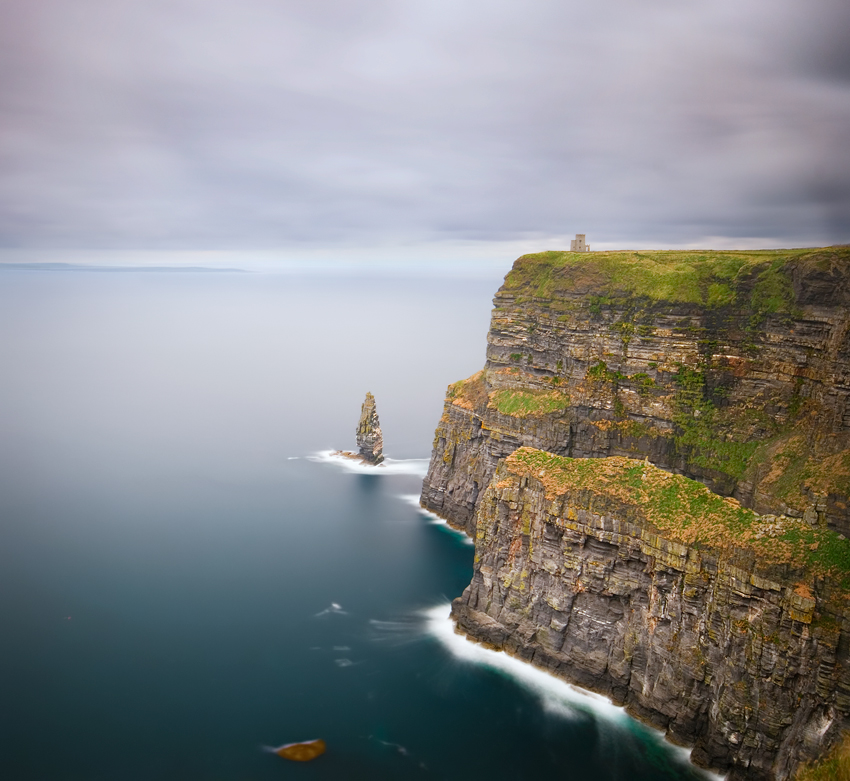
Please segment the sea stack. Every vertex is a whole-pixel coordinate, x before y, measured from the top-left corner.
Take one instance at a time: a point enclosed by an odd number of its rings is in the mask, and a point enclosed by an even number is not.
[[[362,408],[357,430],[356,438],[360,456],[366,461],[373,464],[380,464],[384,459],[382,451],[383,445],[382,433],[376,409],[375,399],[371,392],[367,392]]]

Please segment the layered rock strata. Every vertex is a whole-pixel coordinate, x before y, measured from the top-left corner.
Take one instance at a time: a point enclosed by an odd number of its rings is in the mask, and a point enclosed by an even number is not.
[[[474,574],[470,585],[452,607],[458,630],[590,689],[605,694],[637,716],[666,731],[674,741],[693,746],[694,762],[728,772],[730,779],[787,779],[800,761],[816,755],[850,724],[850,610],[847,605],[849,544],[831,529],[813,528],[801,519],[767,519],[713,494],[698,483],[628,458],[575,461],[524,448],[502,461],[478,501]]]
[[[384,460],[383,451],[383,440],[374,397],[371,392],[367,392],[361,411],[356,433],[356,438],[360,457],[369,463],[379,464]]]
[[[850,533],[850,247],[809,250],[710,253],[698,252],[546,253],[519,258],[495,298],[484,371],[449,388],[422,494],[422,506],[473,534],[475,506],[501,459],[523,445],[573,457],[644,456],[665,470],[691,477],[761,513],[805,519]]]
[[[730,771],[732,778],[788,779],[798,762],[822,752],[849,723],[848,625],[850,494],[850,247],[809,250],[710,253],[692,252],[548,253],[519,258],[496,296],[484,370],[449,387],[421,497],[423,506],[477,537],[473,582],[452,608],[459,630],[604,694],[693,747],[695,762]],[[527,447],[536,448],[534,459],[562,459],[560,468],[530,466]]]

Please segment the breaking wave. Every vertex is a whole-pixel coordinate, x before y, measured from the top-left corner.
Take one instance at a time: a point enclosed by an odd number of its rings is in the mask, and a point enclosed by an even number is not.
[[[470,546],[474,546],[474,541],[468,534],[449,525],[446,520],[431,512],[421,507],[419,501],[419,495],[413,494],[406,494],[398,496],[399,498],[415,507],[422,515],[428,519],[429,524],[439,526],[452,535],[457,537]]]
[[[339,603],[332,602],[330,606],[319,612],[313,615],[315,617],[319,617],[331,614],[344,615],[348,615],[347,611],[343,610]]]
[[[326,450],[307,456],[307,460],[315,462],[332,464],[354,473],[380,476],[395,475],[411,475],[421,477],[426,476],[429,459],[398,459],[386,458],[380,465],[367,465],[355,459],[336,454],[338,451]]]
[[[648,738],[662,744],[669,753],[684,763],[689,761],[690,749],[673,745],[665,740],[662,732],[637,722],[628,715],[622,707],[616,706],[605,697],[576,687],[505,653],[486,648],[455,632],[455,626],[450,617],[451,604],[442,604],[422,611],[426,632],[441,643],[455,658],[465,662],[487,667],[507,676],[537,696],[545,711],[568,719],[595,716],[631,731],[640,731]],[[692,766],[690,767],[707,779],[721,781],[724,777]]]

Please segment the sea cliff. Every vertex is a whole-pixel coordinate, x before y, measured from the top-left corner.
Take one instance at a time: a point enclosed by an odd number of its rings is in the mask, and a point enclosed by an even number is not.
[[[485,369],[449,388],[422,494],[422,504],[476,537],[474,579],[452,609],[459,630],[611,697],[684,744],[693,745],[695,762],[729,772],[731,778],[788,779],[799,763],[827,749],[850,723],[850,616],[848,612],[850,455],[850,249],[712,253],[547,253],[519,258],[495,298]]]
[[[710,253],[692,252],[546,253],[519,258],[494,299],[484,370],[449,387],[422,495],[423,506],[473,534],[476,501],[489,482],[499,460],[524,445],[571,457],[646,456],[657,466],[693,478],[759,512],[806,518],[850,533],[850,247],[811,250]]]

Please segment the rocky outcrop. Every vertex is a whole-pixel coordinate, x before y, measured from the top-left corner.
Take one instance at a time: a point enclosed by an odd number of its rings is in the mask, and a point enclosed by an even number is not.
[[[673,741],[692,746],[695,763],[728,772],[730,779],[787,779],[799,762],[816,755],[850,724],[850,616],[847,542],[831,529],[813,528],[801,519],[767,519],[713,494],[700,484],[632,459],[572,460],[524,448],[502,461],[478,501],[474,574],[470,585],[452,607],[458,629],[474,639],[506,651],[625,705],[631,713],[666,731]]]
[[[495,298],[484,371],[449,388],[422,494],[422,506],[473,534],[475,506],[500,460],[522,445],[573,457],[644,456],[661,468],[699,480],[719,494],[731,496],[762,513],[806,518],[850,534],[850,247],[766,252],[546,253],[519,258]]]
[[[817,755],[850,726],[850,492],[850,248],[715,253],[697,252],[547,253],[519,258],[495,298],[484,370],[449,387],[420,503],[476,537],[474,579],[452,610],[460,631],[610,697],[689,746],[697,763],[729,771],[732,779],[788,779],[799,762]]]
[[[384,460],[383,451],[383,440],[374,397],[371,392],[367,392],[365,400],[362,406],[361,413],[357,428],[356,439],[359,450],[359,455],[366,461],[373,464],[379,464]]]

